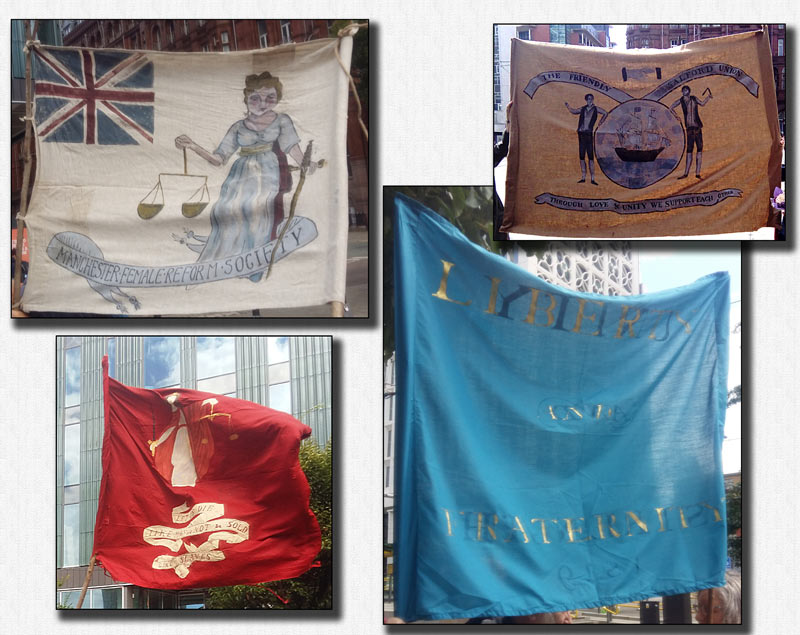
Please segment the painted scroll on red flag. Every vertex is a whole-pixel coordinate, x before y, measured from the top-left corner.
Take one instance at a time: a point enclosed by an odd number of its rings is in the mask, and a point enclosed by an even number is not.
[[[320,529],[309,504],[310,488],[298,460],[299,445],[312,431],[290,415],[243,400],[180,388],[149,390],[126,386],[107,376],[107,359],[104,363],[105,429],[102,452],[103,472],[95,531],[94,556],[115,579],[149,588],[179,589],[251,584],[295,577],[310,569],[320,549]]]
[[[638,49],[633,52],[512,40],[510,136],[503,231],[550,236],[623,238],[715,234],[755,231],[768,223],[772,190],[780,183],[780,136],[770,50],[766,32],[757,31],[704,40],[668,49]]]

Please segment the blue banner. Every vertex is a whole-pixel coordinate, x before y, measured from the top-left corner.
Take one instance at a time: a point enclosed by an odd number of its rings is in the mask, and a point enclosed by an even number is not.
[[[397,373],[395,566],[396,570],[396,614],[406,620],[522,615],[601,606],[725,585],[727,531],[721,453],[727,394],[729,279],[727,273],[715,273],[681,288],[645,295],[613,297],[576,292],[549,284],[508,261],[471,243],[444,219],[414,201],[400,196],[395,201],[395,308]]]

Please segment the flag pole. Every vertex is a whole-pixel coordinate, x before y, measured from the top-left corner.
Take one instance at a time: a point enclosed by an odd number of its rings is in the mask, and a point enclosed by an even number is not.
[[[93,554],[90,559],[88,569],[79,598],[75,608],[79,610],[82,606],[88,587],[95,562],[95,555]]]
[[[17,234],[17,245],[13,286],[12,309],[18,309],[21,302],[22,264],[25,224],[24,219],[27,212],[28,202],[28,191],[32,161],[30,147],[32,135],[32,86],[31,51],[38,29],[38,22],[34,20],[31,28],[31,20],[24,20],[25,42],[24,48],[25,60],[26,112],[24,119],[25,123],[25,132],[23,142],[23,155],[24,165],[20,207],[19,211],[15,218]]]
[[[329,304],[331,304],[331,317],[344,317],[344,303],[339,301],[333,301]]]

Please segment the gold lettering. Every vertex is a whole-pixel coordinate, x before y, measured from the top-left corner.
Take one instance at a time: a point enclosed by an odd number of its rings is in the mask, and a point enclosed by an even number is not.
[[[584,417],[583,416],[577,409],[573,407],[569,407],[568,411],[571,411],[575,413],[578,417],[582,419]],[[565,419],[568,418],[569,414],[567,412],[567,417],[565,417]]]
[[[449,510],[445,508],[443,508],[446,516],[447,524],[447,535],[449,536],[453,536],[451,520]]]
[[[486,528],[493,540],[496,540],[497,538],[496,534],[493,528],[487,524]],[[498,517],[495,513],[492,518],[493,518],[493,522],[496,526],[498,522]]]
[[[480,541],[482,540],[482,524],[483,514],[479,512],[477,515],[478,518],[477,523],[477,540]]]
[[[519,517],[515,516],[514,519],[517,527],[512,528],[512,532],[515,531],[520,531],[522,534],[524,543],[528,543],[529,539],[521,522]],[[509,542],[511,538],[505,541]]]
[[[580,299],[576,321],[574,328],[572,330],[573,333],[579,333],[584,317],[594,323],[597,314],[587,315],[584,314],[584,309],[586,302],[591,302],[598,305],[602,308],[604,302],[597,300],[592,300]]]
[[[551,404],[548,408],[552,419],[555,420],[557,420],[557,418],[553,410],[553,406]]]
[[[500,278],[491,278],[492,284],[490,293],[490,297],[488,307],[485,313],[491,314],[495,314],[497,296],[499,284],[501,280]]]
[[[531,288],[531,303],[529,313],[524,321],[530,324],[536,325],[535,322],[535,318],[538,307],[537,306],[539,294],[539,290]],[[545,311],[548,317],[547,324],[538,326],[551,327],[555,320],[555,316],[553,314],[553,310],[556,305],[555,295],[547,294],[550,298],[550,306]]]
[[[660,507],[656,508],[655,508],[658,516],[660,525],[659,532],[662,532],[666,530],[664,525],[664,521],[662,513],[665,509],[667,510],[672,509],[671,507],[667,508]]]
[[[546,529],[546,519],[540,518],[532,518],[531,523],[535,526],[536,521],[541,522],[541,530],[543,542],[545,544],[550,544],[551,540],[550,542],[547,538]],[[558,521],[553,521],[556,522]]]
[[[649,339],[656,339],[655,331],[658,325],[660,324],[662,316],[665,314],[669,315],[672,312],[668,310],[663,310],[651,309],[651,312],[657,314],[658,318],[651,331],[649,335]]]
[[[617,538],[621,537],[621,534],[612,526],[616,521],[615,515],[611,514],[610,517],[610,522],[608,526],[611,535]],[[602,515],[596,515],[598,526],[598,528],[601,539],[605,539],[605,536],[603,530]]]
[[[441,279],[439,288],[436,293],[432,293],[433,296],[443,300],[465,306],[469,306],[473,300],[470,300],[463,302],[451,299],[447,295],[447,281],[451,270],[454,265],[454,263],[443,260],[440,261],[443,263],[443,274]]]
[[[621,338],[624,327],[627,323],[628,329],[629,337],[636,337],[632,325],[640,319],[640,310],[636,308],[636,316],[632,319],[626,319],[628,310],[634,307],[627,305],[623,305],[622,309],[622,313],[615,338]]]
[[[721,521],[721,516],[717,508],[714,507],[707,503],[701,501],[700,505],[709,509],[713,511],[714,513],[714,521],[717,522]]]
[[[597,407],[595,418],[598,419],[600,419],[602,412],[602,404],[598,404]]]
[[[683,325],[685,330],[687,334],[691,334],[691,328],[688,322],[688,321],[683,320],[680,316],[676,310],[675,315],[677,321]]]
[[[572,520],[571,518],[564,518],[566,525],[569,541],[570,542],[575,542],[575,534],[582,534],[583,528],[573,527]],[[589,536],[577,541],[578,542],[582,542],[586,541],[591,540],[591,536]],[[584,521],[584,517],[581,517],[577,520]]]
[[[644,532],[647,533],[648,529],[647,525],[632,511],[627,511],[626,514],[628,531],[627,535],[632,536],[630,520],[633,520],[636,525]]]
[[[687,528],[689,527],[685,518],[683,509],[684,508],[680,507],[679,508],[681,523],[682,528]]]

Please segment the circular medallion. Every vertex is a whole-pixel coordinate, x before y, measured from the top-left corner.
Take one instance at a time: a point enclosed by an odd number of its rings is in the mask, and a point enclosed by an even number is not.
[[[678,118],[663,104],[656,101],[635,99],[623,103],[611,110],[603,124],[597,127],[595,138],[595,152],[598,164],[605,175],[612,181],[626,188],[637,189],[646,187],[665,177],[679,164],[685,147],[684,131]]]

